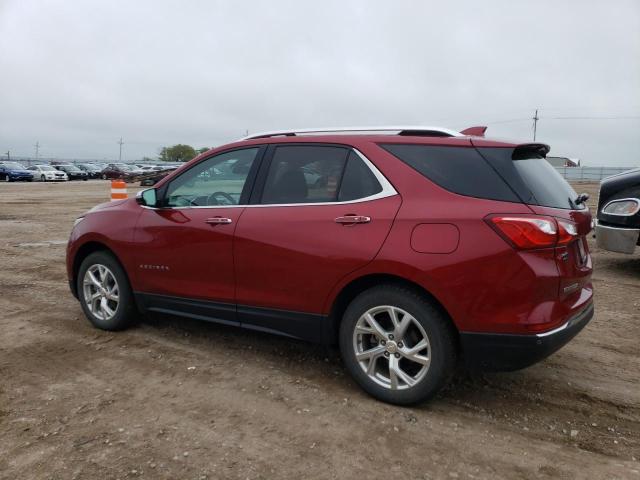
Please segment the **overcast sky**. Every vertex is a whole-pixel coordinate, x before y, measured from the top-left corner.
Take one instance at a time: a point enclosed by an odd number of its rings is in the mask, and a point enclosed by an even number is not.
[[[182,1],[0,0],[0,154],[9,150],[15,155],[34,155],[34,143],[41,143],[41,156],[118,159],[118,138],[124,137],[123,157],[129,160],[156,156],[160,147],[182,142],[198,147],[220,145],[250,132],[295,127],[404,124],[439,125],[459,129],[474,125],[489,125],[488,135],[531,141],[533,111],[539,107],[538,140],[550,143],[553,155],[577,157],[588,165],[640,165],[640,0],[425,1]]]

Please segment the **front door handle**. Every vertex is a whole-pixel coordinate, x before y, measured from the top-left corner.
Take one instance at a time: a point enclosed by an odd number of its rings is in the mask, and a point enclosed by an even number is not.
[[[224,224],[230,224],[232,223],[232,219],[223,217],[214,217],[210,218],[206,218],[205,223],[213,225]]]
[[[337,223],[345,225],[349,225],[367,223],[371,222],[371,218],[367,216],[355,215],[346,215],[344,216],[338,217],[333,220]]]

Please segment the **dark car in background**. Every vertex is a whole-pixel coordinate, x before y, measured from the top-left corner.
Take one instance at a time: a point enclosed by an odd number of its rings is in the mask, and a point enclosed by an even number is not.
[[[125,164],[111,164],[102,170],[101,177],[103,179],[121,179],[127,181],[131,181],[140,175],[139,169],[130,166]]]
[[[632,170],[603,179],[601,185],[598,206],[596,234],[597,245],[606,250],[629,254],[634,253],[636,246],[640,245],[640,168]]]
[[[86,172],[89,178],[100,178],[103,168],[98,165],[89,163],[84,163],[75,165],[81,170]]]
[[[4,161],[6,162],[0,162],[0,179],[8,182],[13,181],[33,181],[33,174],[22,165],[16,162]]]
[[[55,169],[65,172],[70,180],[86,180],[90,177],[87,173],[76,166],[72,164],[60,164],[58,165],[53,165]]]

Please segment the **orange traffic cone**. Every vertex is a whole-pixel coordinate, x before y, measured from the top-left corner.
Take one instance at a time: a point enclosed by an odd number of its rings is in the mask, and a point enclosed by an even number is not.
[[[122,180],[112,180],[111,185],[111,201],[122,199],[126,199],[129,197],[127,196],[126,183]]]

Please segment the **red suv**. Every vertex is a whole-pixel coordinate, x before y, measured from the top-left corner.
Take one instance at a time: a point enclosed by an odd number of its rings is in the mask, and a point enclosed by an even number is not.
[[[483,126],[459,132],[438,128],[412,127],[273,132],[255,135],[200,155],[133,199],[116,201],[97,206],[76,220],[67,249],[67,267],[70,286],[89,320],[98,328],[114,331],[128,326],[139,312],[160,312],[254,329],[326,344],[338,344],[346,367],[366,392],[387,402],[407,405],[433,397],[451,375],[459,358],[476,369],[513,370],[533,364],[560,348],[581,330],[593,316],[591,273],[592,265],[585,237],[591,229],[591,215],[584,202],[545,159],[550,147],[539,143],[512,143],[485,139]]]

